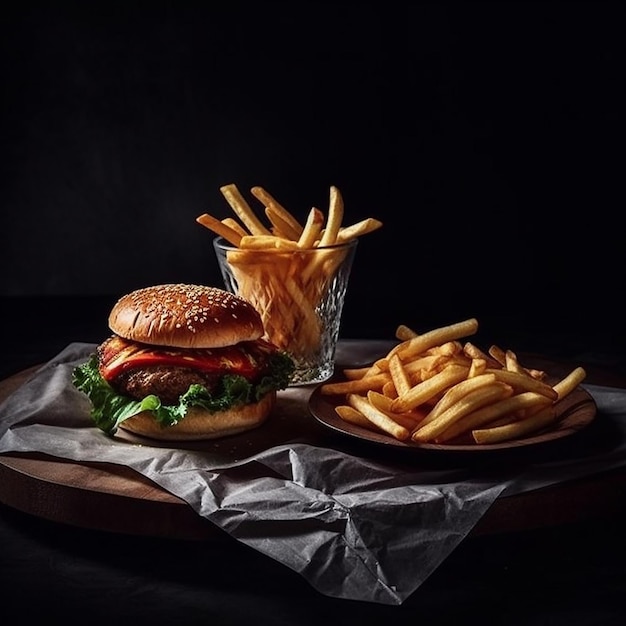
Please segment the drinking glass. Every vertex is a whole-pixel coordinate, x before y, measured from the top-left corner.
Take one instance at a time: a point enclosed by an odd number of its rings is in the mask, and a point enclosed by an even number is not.
[[[287,249],[239,249],[219,236],[214,240],[214,248],[226,289],[248,300],[260,312],[265,330],[265,338],[292,357],[295,363],[295,371],[291,381],[292,386],[323,382],[333,376],[335,354],[344,303],[358,239],[326,247]]]

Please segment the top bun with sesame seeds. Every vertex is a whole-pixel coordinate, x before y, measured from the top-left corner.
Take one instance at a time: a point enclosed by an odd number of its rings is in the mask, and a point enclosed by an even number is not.
[[[245,341],[253,341],[260,338],[264,332],[261,316],[249,302],[231,293],[215,287],[185,284],[164,284],[139,289],[121,297],[111,310],[108,321],[111,330],[123,338],[147,344],[183,348],[215,348],[229,346]]]

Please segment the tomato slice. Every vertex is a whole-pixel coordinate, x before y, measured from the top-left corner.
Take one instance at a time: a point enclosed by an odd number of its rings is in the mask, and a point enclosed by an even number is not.
[[[157,366],[184,367],[191,368],[211,373],[220,372],[236,373],[250,379],[259,370],[258,353],[255,357],[254,342],[244,342],[230,347],[205,349],[172,349],[133,342],[114,335],[101,345],[99,349],[101,375],[108,381],[115,379],[119,374],[132,368],[143,368]]]

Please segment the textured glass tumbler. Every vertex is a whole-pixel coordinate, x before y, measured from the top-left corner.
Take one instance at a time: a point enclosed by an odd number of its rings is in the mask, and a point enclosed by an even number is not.
[[[241,249],[233,246],[219,236],[214,241],[214,248],[226,289],[250,301],[261,314],[265,330],[265,338],[292,357],[296,367],[291,383],[292,386],[323,382],[333,375],[335,354],[344,302],[357,243],[356,239],[343,244],[309,249]]]

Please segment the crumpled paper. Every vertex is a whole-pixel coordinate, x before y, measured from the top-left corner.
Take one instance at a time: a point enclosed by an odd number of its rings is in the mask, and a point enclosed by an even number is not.
[[[375,461],[331,446],[324,430],[308,412],[307,401],[311,389],[293,388],[280,392],[276,413],[263,427],[242,435],[184,448],[121,437],[109,438],[91,423],[88,400],[71,385],[71,371],[96,348],[92,344],[72,343],[0,405],[0,452],[40,452],[56,457],[86,462],[107,462],[128,466],[188,503],[199,514],[239,540],[297,572],[323,595],[397,606],[410,596],[464,539],[501,493],[516,493],[626,462],[626,433],[622,432],[622,445],[586,458],[582,464],[565,461],[523,468],[503,468],[496,474],[476,468],[453,465],[445,468]],[[607,400],[602,409],[613,412],[623,426],[626,413],[626,392],[598,389],[598,395]]]

